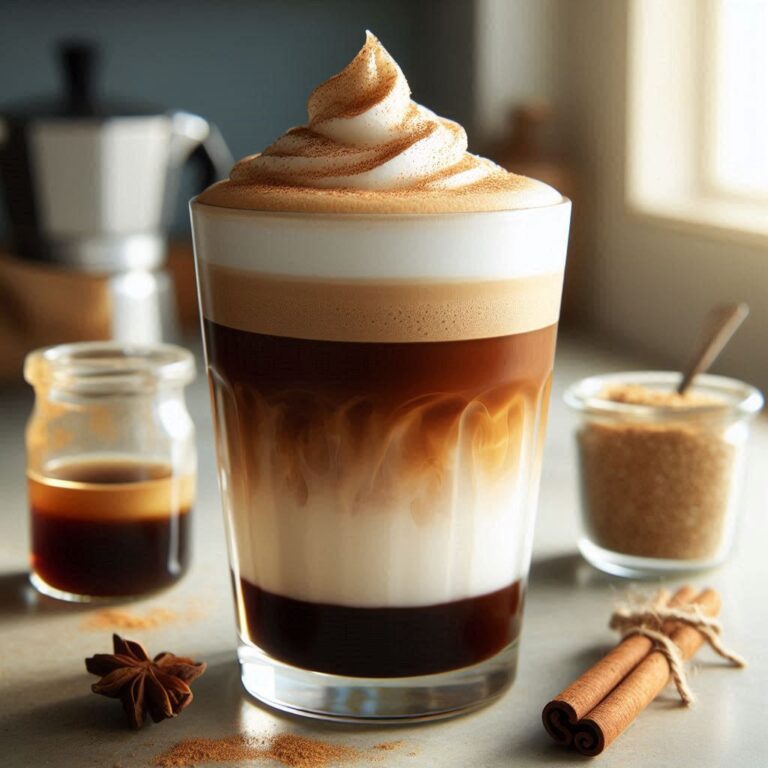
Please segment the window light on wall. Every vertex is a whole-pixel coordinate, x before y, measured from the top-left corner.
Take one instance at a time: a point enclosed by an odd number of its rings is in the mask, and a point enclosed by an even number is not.
[[[768,238],[768,1],[756,0],[631,0],[629,22],[627,173],[627,200],[631,210],[682,225],[733,236]]]

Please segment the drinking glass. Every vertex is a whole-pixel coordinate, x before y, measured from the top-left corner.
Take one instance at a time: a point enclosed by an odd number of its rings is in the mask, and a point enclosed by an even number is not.
[[[500,695],[514,679],[533,529],[570,213],[570,202],[532,209],[459,214],[318,214],[226,209],[193,201],[191,206],[199,293],[216,436],[220,483],[237,611],[242,682],[253,696],[285,711],[345,720],[397,720],[446,716],[474,708]]]

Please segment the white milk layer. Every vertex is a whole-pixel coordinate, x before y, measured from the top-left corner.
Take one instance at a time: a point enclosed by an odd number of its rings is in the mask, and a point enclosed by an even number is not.
[[[194,239],[197,259],[222,266],[276,275],[339,279],[382,280],[391,279],[440,280],[499,280],[563,272],[571,208],[570,201],[564,200],[558,204],[540,208],[472,213],[418,215],[376,214],[299,214],[237,210],[192,203]]]
[[[427,521],[419,520],[409,509],[396,506],[368,509],[359,515],[340,512],[334,488],[315,495],[305,505],[297,506],[290,497],[256,488],[243,504],[234,504],[231,518],[240,576],[269,592],[305,601],[358,607],[417,606],[443,603],[494,592],[523,577],[527,569],[538,473],[531,465],[521,465],[493,489],[473,488],[471,472],[463,473],[459,467],[451,500]],[[526,456],[525,461],[534,462],[534,456]]]
[[[230,527],[231,549],[241,577],[267,591],[299,600],[356,607],[412,606],[438,604],[490,593],[525,577],[528,566],[538,489],[546,393],[543,388],[535,402],[517,403],[503,415],[516,420],[503,464],[490,471],[478,462],[477,441],[487,428],[478,427],[477,412],[483,409],[476,401],[466,405],[456,432],[446,439],[439,466],[408,467],[408,428],[419,428],[418,415],[407,424],[393,426],[385,449],[366,447],[339,471],[318,470],[304,463],[299,493],[294,482],[286,483],[269,431],[272,414],[261,412],[262,430],[257,438],[227,434],[220,424],[229,421],[233,432],[239,429],[232,420],[219,417],[218,452],[223,474],[221,482]],[[234,411],[226,385],[213,377],[218,413]],[[383,476],[389,492],[376,487]]]

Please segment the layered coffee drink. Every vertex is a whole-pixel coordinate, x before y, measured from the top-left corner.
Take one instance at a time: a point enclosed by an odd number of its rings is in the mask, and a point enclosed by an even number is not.
[[[553,362],[570,206],[555,190],[468,153],[464,129],[414,103],[402,71],[370,33],[363,48],[345,69],[312,92],[307,125],[291,129],[262,153],[240,160],[227,180],[207,189],[192,205],[198,279],[240,635],[244,685],[253,695],[285,709],[342,718],[436,716],[475,706],[501,692],[512,680],[530,552],[548,396]]]

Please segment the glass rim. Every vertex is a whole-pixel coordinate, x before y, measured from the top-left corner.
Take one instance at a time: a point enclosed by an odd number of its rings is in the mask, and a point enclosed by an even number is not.
[[[690,389],[723,398],[723,403],[693,405],[684,407],[663,405],[632,404],[608,400],[599,396],[601,391],[610,385],[627,384],[636,384],[648,386],[663,385],[673,391],[681,379],[682,374],[674,371],[628,371],[589,376],[569,385],[563,396],[564,401],[573,411],[596,416],[633,417],[657,421],[697,419],[702,417],[723,415],[724,411],[738,417],[753,417],[762,409],[764,402],[763,394],[756,388],[738,379],[712,374],[698,374]]]
[[[123,392],[163,386],[184,386],[195,378],[195,358],[189,350],[174,344],[135,344],[112,341],[89,341],[68,343],[36,349],[27,355],[24,365],[24,379],[34,387],[47,385],[106,393],[112,391]]]
[[[572,205],[572,200],[559,192],[561,200],[544,205],[492,210],[437,211],[389,212],[359,211],[309,211],[275,210],[259,208],[237,208],[200,202],[197,195],[189,199],[188,206],[192,213],[198,208],[205,211],[246,216],[274,216],[278,218],[325,219],[338,220],[345,219],[362,220],[371,219],[375,220],[422,219],[438,219],[465,217],[502,215],[510,216],[530,214],[536,211],[546,211]]]

